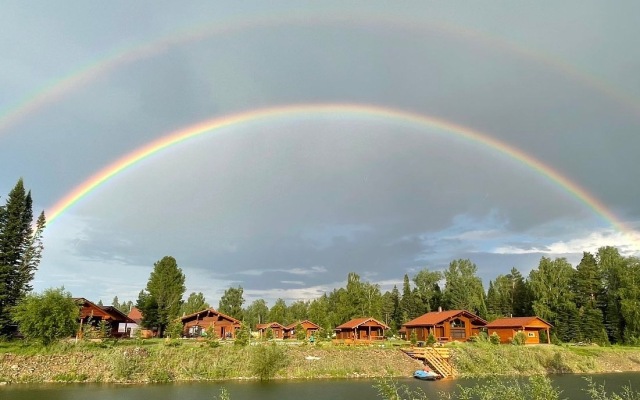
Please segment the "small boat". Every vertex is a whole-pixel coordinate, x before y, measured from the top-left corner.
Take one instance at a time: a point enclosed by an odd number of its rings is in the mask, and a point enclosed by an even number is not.
[[[440,379],[441,377],[440,375],[432,371],[418,370],[416,370],[413,375],[414,378],[422,380],[431,380],[429,381]]]

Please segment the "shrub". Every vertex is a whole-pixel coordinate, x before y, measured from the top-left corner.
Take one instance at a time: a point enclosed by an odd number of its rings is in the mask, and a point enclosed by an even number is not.
[[[433,346],[437,341],[435,335],[431,332],[430,332],[427,339],[426,344],[429,346]]]
[[[285,348],[279,346],[275,344],[268,345],[262,345],[255,348],[252,357],[252,372],[261,380],[268,380],[274,377],[278,371],[286,367],[289,362]]]
[[[250,332],[247,324],[243,324],[241,328],[238,330],[234,344],[234,345],[239,346],[247,346],[250,342]]]
[[[526,335],[522,332],[517,332],[514,336],[511,343],[514,345],[524,345],[526,342]]]
[[[495,331],[489,338],[490,343],[495,345],[499,345],[501,341],[499,336]]]
[[[306,330],[300,323],[296,325],[295,330],[296,339],[302,341],[306,340]]]
[[[106,338],[110,336],[111,328],[111,327],[110,323],[105,320],[100,320],[98,324],[98,337],[102,339]]]
[[[79,308],[69,293],[62,288],[56,289],[47,289],[41,294],[28,294],[12,311],[13,320],[18,324],[20,332],[28,339],[33,339],[41,342],[45,345],[48,345],[60,338],[72,336],[76,332],[77,322],[80,313]]]
[[[414,345],[417,343],[417,334],[416,329],[412,329],[414,330],[411,330],[410,339],[411,344]]]
[[[173,320],[168,326],[166,332],[167,336],[173,339],[176,339],[181,338],[183,330],[183,325],[181,321],[179,320]]]

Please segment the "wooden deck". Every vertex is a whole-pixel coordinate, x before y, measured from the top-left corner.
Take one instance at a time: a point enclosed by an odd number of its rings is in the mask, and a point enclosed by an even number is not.
[[[407,349],[402,349],[406,354],[416,359],[421,360],[426,363],[436,372],[444,378],[453,377],[458,374],[454,367],[449,362],[451,356],[450,349],[443,347],[412,347]]]

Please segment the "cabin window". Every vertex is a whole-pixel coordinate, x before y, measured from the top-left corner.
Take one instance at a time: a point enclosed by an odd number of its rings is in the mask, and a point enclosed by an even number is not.
[[[465,323],[464,321],[457,318],[453,320],[450,322],[451,328],[465,328]]]
[[[535,337],[535,332],[528,332],[528,337]]]

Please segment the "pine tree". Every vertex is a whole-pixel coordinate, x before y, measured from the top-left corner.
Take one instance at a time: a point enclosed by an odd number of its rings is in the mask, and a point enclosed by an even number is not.
[[[151,273],[145,292],[141,292],[139,297],[137,306],[141,311],[143,315],[143,326],[150,328],[157,328],[160,337],[165,329],[171,321],[179,316],[180,308],[182,304],[182,297],[186,289],[184,284],[185,278],[174,257],[166,256],[154,264],[154,269]]]
[[[17,183],[8,196],[5,206],[0,206],[0,335],[4,335],[10,332],[11,321],[10,310],[27,294],[32,290],[31,282],[39,264],[43,248],[42,241],[42,235],[46,222],[44,213],[40,214],[35,225],[35,230],[32,226],[33,221],[32,200],[31,193],[25,190],[23,180],[19,179]]]

